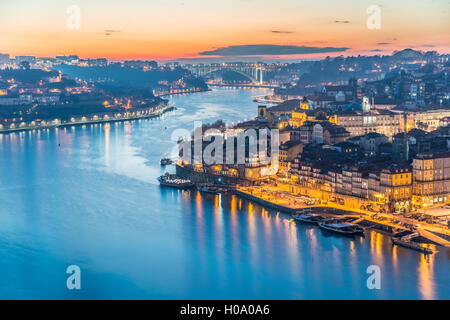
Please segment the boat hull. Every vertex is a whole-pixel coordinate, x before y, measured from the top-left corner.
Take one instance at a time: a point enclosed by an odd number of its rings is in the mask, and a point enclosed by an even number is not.
[[[173,179],[168,178],[168,176],[162,176],[158,178],[161,187],[167,187],[179,189],[188,189],[192,188],[196,185],[195,184],[189,180],[185,180],[179,181],[181,180],[176,181]]]
[[[160,186],[163,187],[168,187],[178,189],[189,189],[194,187],[194,185],[192,184],[179,184],[163,182],[160,182]]]
[[[421,246],[417,244],[409,243],[411,242],[404,241],[397,239],[392,238],[392,243],[399,246],[410,249],[427,254],[432,254],[433,252],[432,250]]]
[[[325,220],[325,218],[320,216],[315,216],[311,217],[310,215],[300,216],[302,215],[298,216],[297,216],[294,218],[295,220],[305,224],[317,225]]]
[[[358,230],[350,231],[342,230],[328,226],[324,224],[320,223],[319,226],[322,229],[336,234],[340,234],[340,235],[353,237],[354,236],[364,236],[364,230]]]
[[[319,221],[317,221],[305,219],[300,218],[295,218],[297,222],[298,221],[305,224],[317,225],[321,222]]]

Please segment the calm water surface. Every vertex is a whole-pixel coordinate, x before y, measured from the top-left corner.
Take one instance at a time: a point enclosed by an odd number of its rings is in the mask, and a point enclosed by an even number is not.
[[[263,90],[218,89],[211,92],[172,97],[172,101],[179,109],[158,119],[0,135],[0,298],[125,299],[131,298],[196,299],[380,299],[450,299],[449,250],[439,248],[440,252],[428,258],[417,252],[392,246],[389,238],[371,231],[365,238],[350,239],[326,234],[317,228],[289,222],[289,216],[267,210],[233,196],[217,196],[159,188],[156,179],[163,171],[159,166],[160,158],[169,154],[174,144],[170,139],[174,130],[182,128],[192,129],[194,119],[209,122],[224,118],[229,123],[256,115],[256,105],[250,97],[267,92]],[[82,290],[69,292],[66,287],[66,267],[73,264],[79,265],[82,271]],[[381,268],[381,290],[367,290],[367,266],[376,264]]]

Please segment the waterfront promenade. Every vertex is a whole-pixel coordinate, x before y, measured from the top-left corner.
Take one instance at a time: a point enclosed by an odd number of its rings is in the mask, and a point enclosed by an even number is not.
[[[176,95],[180,95],[196,93],[205,92],[211,91],[211,89],[199,89],[195,88],[195,89],[190,88],[188,89],[178,89],[170,91],[168,91],[154,92],[154,96],[157,97],[168,97]]]
[[[233,88],[261,88],[272,89],[280,87],[278,86],[280,85],[261,84],[232,84],[218,83],[212,82],[208,81],[210,82],[205,82],[210,86],[214,87]]]
[[[176,109],[173,105],[162,105],[154,107],[153,110],[149,110],[132,112],[118,113],[111,115],[107,114],[100,117],[97,115],[89,116],[85,116],[78,118],[73,118],[69,121],[62,121],[58,119],[51,121],[45,121],[35,124],[32,122],[28,124],[24,122],[16,126],[0,129],[0,134],[5,133],[9,133],[25,131],[46,129],[71,126],[76,126],[92,124],[108,123],[142,119],[158,117],[167,112]]]
[[[240,187],[236,189],[236,194],[241,197],[259,204],[265,207],[287,213],[292,214],[301,209],[308,208],[329,208],[336,209],[348,216],[359,217],[369,222],[385,226],[393,229],[402,230],[406,230],[404,224],[413,225],[417,225],[419,234],[423,237],[433,242],[445,247],[450,247],[450,242],[443,237],[450,237],[450,232],[448,228],[434,225],[421,221],[419,226],[416,221],[398,215],[386,214],[377,214],[384,219],[380,220],[372,217],[374,213],[366,210],[355,210],[347,206],[332,202],[323,203],[312,205],[307,205],[302,199],[302,195],[288,192],[282,188],[272,185],[266,185],[261,187]],[[439,237],[436,233],[443,235]]]

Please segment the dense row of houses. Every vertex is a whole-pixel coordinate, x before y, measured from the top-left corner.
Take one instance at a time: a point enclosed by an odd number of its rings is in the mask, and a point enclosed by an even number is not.
[[[322,196],[328,200],[335,200],[345,196],[360,199],[362,203],[375,211],[382,210],[389,212],[407,211],[447,203],[450,199],[450,127],[436,125],[442,124],[450,109],[439,109],[441,122],[436,122],[439,117],[434,109],[411,112],[397,112],[380,109],[373,109],[365,98],[360,110],[341,111],[327,116],[327,120],[316,119],[317,112],[310,110],[307,99],[295,100],[296,106],[286,103],[278,107],[270,108],[259,114],[261,120],[283,123],[281,127],[283,132],[288,132],[286,140],[280,147],[280,175],[289,177],[294,184],[312,189],[322,191]],[[442,175],[435,174],[427,183],[422,182],[419,167],[427,157],[434,161],[432,166]],[[429,126],[418,129],[419,119],[429,119]],[[293,108],[289,119],[289,107]]]
[[[387,212],[393,212],[408,211],[443,204],[450,200],[450,151],[432,154],[421,154],[414,157],[412,165],[405,162],[396,162],[388,164],[383,161],[376,163],[361,162],[341,165],[333,163],[332,159],[328,161],[312,161],[303,159],[300,155],[293,162],[289,171],[290,178],[295,183],[309,188],[322,190],[325,201],[333,199],[342,195],[359,198],[370,203],[374,211],[383,210]]]

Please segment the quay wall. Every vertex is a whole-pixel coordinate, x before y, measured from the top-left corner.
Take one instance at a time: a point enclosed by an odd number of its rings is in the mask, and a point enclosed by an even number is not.
[[[206,172],[193,171],[190,167],[183,167],[176,164],[176,175],[184,179],[188,179],[195,183],[213,183],[218,182],[218,179],[221,179],[221,183],[233,185],[249,186],[250,182],[246,180],[237,177],[233,177],[222,175],[213,174]]]
[[[262,199],[245,192],[239,190],[235,190],[235,194],[240,197],[246,199],[261,205],[267,208],[268,208],[280,211],[291,214],[293,214],[297,211],[294,209],[280,205]]]
[[[47,129],[62,127],[75,126],[85,125],[90,124],[95,124],[108,123],[119,122],[142,119],[153,118],[160,116],[165,113],[177,109],[173,106],[167,106],[156,111],[151,113],[137,115],[130,115],[128,116],[124,115],[120,117],[108,118],[99,118],[95,120],[89,119],[82,121],[81,120],[74,122],[64,122],[56,123],[50,122],[44,125],[26,126],[21,126],[13,128],[8,128],[0,129],[0,134],[4,133],[8,133],[25,131]]]
[[[203,89],[190,91],[174,92],[162,92],[160,93],[156,92],[154,93],[155,97],[164,97],[176,95],[181,95],[197,93],[212,91],[211,90],[210,88],[207,89]]]

